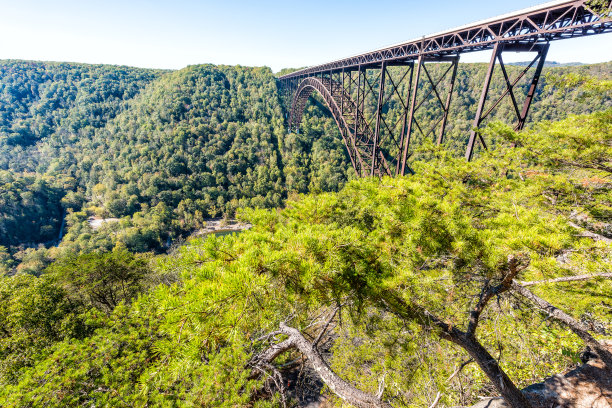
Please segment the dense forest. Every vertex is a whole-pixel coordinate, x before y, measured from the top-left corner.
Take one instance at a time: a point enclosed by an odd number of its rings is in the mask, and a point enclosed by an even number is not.
[[[308,107],[299,133],[288,133],[276,79],[270,69],[205,65],[188,67],[179,71],[160,71],[123,67],[76,64],[6,61],[0,64],[0,168],[4,185],[0,215],[0,244],[8,254],[2,268],[15,271],[17,267],[38,274],[46,264],[68,252],[108,251],[118,245],[135,252],[164,251],[204,225],[207,218],[232,216],[239,207],[278,208],[291,194],[337,190],[355,176],[334,123],[324,105],[315,99]],[[545,79],[530,117],[535,121],[559,119],[570,113],[587,113],[611,105],[606,96],[584,98],[584,86],[567,90]],[[484,71],[484,64],[462,64],[459,70],[448,130],[450,150],[462,151]],[[610,75],[610,63],[549,69],[557,76],[569,73],[607,79]],[[425,104],[419,122],[426,124],[435,120],[437,111]],[[91,217],[119,219],[93,230],[87,220]],[[511,108],[503,104],[495,113],[497,119],[509,118]],[[501,76],[493,81],[491,94],[503,92]],[[433,76],[444,67],[430,67]],[[509,67],[516,72],[522,67]]]
[[[24,273],[0,279],[0,399],[4,406],[288,406],[322,392],[330,406],[347,402],[357,406],[429,406],[434,399],[448,406],[471,404],[481,396],[502,394],[515,407],[530,407],[538,394],[521,394],[517,389],[576,364],[585,345],[608,365],[612,362],[601,340],[610,329],[610,237],[611,206],[610,191],[612,110],[570,118],[519,134],[500,124],[487,129],[505,142],[470,164],[442,149],[429,150],[430,161],[419,163],[414,177],[354,180],[337,193],[318,193],[291,198],[283,210],[241,209],[238,216],[253,223],[252,230],[221,238],[194,239],[168,255],[135,254],[119,247],[104,254],[72,254],[53,263],[40,277]]]
[[[493,145],[468,164],[462,156],[486,65],[460,64],[452,103],[447,143],[439,147],[417,138],[413,177],[356,180],[335,123],[323,103],[316,96],[308,103],[299,132],[288,132],[277,76],[268,68],[199,65],[173,71],[81,64],[3,61],[0,67],[0,406],[295,406],[315,399],[331,406],[450,406],[475,404],[479,396],[501,395],[514,407],[539,406],[538,396],[518,389],[577,365],[585,348],[606,367],[612,367],[612,356],[604,344],[612,329],[610,268],[612,229],[612,97],[612,63],[546,69],[526,130],[517,134],[506,125],[512,108],[501,104],[484,132]],[[213,217],[238,218],[253,227],[237,235],[194,237]],[[425,103],[418,119],[426,125],[436,120],[436,110]],[[502,77],[494,78],[492,94],[503,92]],[[434,77],[445,67],[431,66]],[[523,68],[509,67],[512,75]]]
[[[151,71],[122,67],[14,62],[4,62],[2,72],[8,79],[2,91],[4,119],[0,141],[0,166],[11,179],[24,179],[6,184],[10,205],[2,206],[0,242],[22,267],[31,270],[28,259],[51,260],[63,253],[109,250],[118,244],[136,252],[163,251],[174,241],[201,227],[209,217],[232,215],[238,207],[279,207],[291,192],[306,192],[312,190],[336,191],[351,177],[342,146],[331,130],[331,122],[323,120],[300,136],[287,137],[275,78],[268,68],[196,66],[175,72]],[[87,220],[90,216],[120,218],[121,222],[93,231]],[[43,248],[35,255],[32,248],[39,244],[48,244],[59,236],[63,217],[66,225],[59,248]],[[14,197],[29,205],[27,210],[15,202]],[[27,230],[20,227],[24,222],[30,226]]]

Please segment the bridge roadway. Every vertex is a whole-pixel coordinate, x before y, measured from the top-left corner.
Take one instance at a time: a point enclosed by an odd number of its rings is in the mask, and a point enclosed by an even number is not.
[[[612,32],[612,0],[557,0],[540,5],[380,49],[292,72],[279,78],[284,100],[290,108],[289,125],[291,129],[298,129],[306,102],[313,92],[319,93],[328,106],[338,126],[356,172],[360,176],[402,175],[409,171],[410,144],[416,130],[426,137],[432,136],[438,145],[443,141],[459,59],[463,53],[493,49],[470,134],[466,144],[465,158],[471,160],[478,143],[486,149],[486,142],[478,129],[486,118],[506,97],[510,97],[517,119],[515,129],[520,130],[524,126],[551,41],[580,37]],[[507,51],[535,53],[535,57],[515,79],[510,78],[503,62],[502,53]],[[432,129],[423,129],[415,117],[416,113],[430,99],[439,105],[439,119]],[[485,110],[491,79],[496,65],[502,68],[506,90]],[[400,120],[389,120],[386,108],[391,101],[401,106],[403,111]],[[444,64],[443,75],[434,79],[427,67],[428,63]],[[521,87],[517,85],[524,77],[527,81],[527,92],[521,107],[517,101]],[[368,98],[378,101],[373,113],[366,108]],[[407,94],[400,94],[401,84],[408,90]]]

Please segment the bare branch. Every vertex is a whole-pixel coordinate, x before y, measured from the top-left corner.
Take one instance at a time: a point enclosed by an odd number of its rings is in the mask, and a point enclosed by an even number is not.
[[[469,336],[474,336],[477,328],[480,316],[489,301],[493,296],[498,295],[510,289],[513,280],[522,270],[526,269],[529,264],[524,258],[513,256],[509,256],[508,259],[507,271],[500,284],[494,287],[489,286],[489,281],[485,282],[480,295],[478,303],[470,313],[470,319],[468,323],[467,334]]]
[[[472,358],[471,358],[466,361],[460,364],[457,368],[446,381],[446,382],[450,382],[455,376],[461,372],[463,368],[474,361]]]
[[[269,338],[276,334],[288,335],[288,339],[273,345],[252,358],[248,365],[253,369],[252,377],[256,377],[262,374],[266,375],[270,380],[274,381],[277,386],[283,392],[282,380],[279,386],[279,373],[276,367],[271,365],[272,361],[281,354],[291,349],[296,348],[307,358],[323,382],[338,396],[349,403],[358,407],[369,408],[387,408],[392,406],[384,402],[378,397],[362,391],[345,381],[333,372],[321,356],[314,343],[310,343],[299,330],[288,326],[282,321],[279,330],[261,338]],[[339,308],[336,308],[319,335],[318,342],[334,318]],[[267,373],[272,372],[273,376]]]
[[[581,232],[581,236],[590,238],[596,241],[601,241],[608,244],[612,243],[612,239],[606,237],[588,230],[572,222],[567,223],[574,228],[580,230]]]
[[[328,329],[331,323],[335,317],[340,307],[336,307],[331,315],[326,322],[326,323],[313,343],[313,347],[317,347],[318,344]]]
[[[384,392],[385,386],[385,384],[386,370],[383,374],[381,379],[379,379],[379,385],[378,390],[376,396],[379,399],[381,399]]]
[[[275,367],[268,363],[266,363],[254,367],[254,369],[263,375],[267,377],[270,382],[271,380],[280,392],[282,407],[286,408],[286,389],[283,382],[282,376],[278,370]],[[266,382],[265,385],[266,390],[271,394],[273,393],[272,389],[269,387],[269,383]],[[271,376],[268,371],[272,372]]]
[[[307,357],[316,372],[321,379],[334,393],[347,402],[355,406],[366,408],[391,407],[390,404],[384,402],[375,396],[359,389],[351,385],[336,374],[328,365],[321,356],[316,348],[304,337],[300,331],[281,323],[280,330],[288,336],[298,350]]]
[[[270,332],[263,335],[257,338],[252,341],[254,343],[262,341],[266,341],[282,333],[279,331],[273,331],[275,332]]]
[[[438,390],[438,392],[435,399],[432,404],[431,404],[429,408],[435,408],[438,404],[440,400],[441,396],[441,394]]]
[[[290,338],[288,339],[276,344],[274,344],[267,349],[255,356],[251,361],[254,366],[260,363],[270,363],[277,357],[281,354],[295,347],[294,341]]]
[[[522,282],[517,281],[521,286],[526,287],[535,285],[540,284],[544,284],[564,282],[579,281],[583,281],[593,279],[597,279],[612,278],[612,273],[602,273],[593,275],[589,274],[572,276],[562,277],[552,279],[542,280],[536,281]]]
[[[528,299],[540,309],[552,318],[562,323],[570,329],[598,354],[601,359],[608,367],[612,367],[612,354],[589,333],[587,327],[582,323],[576,320],[562,310],[554,306],[545,300],[539,297],[532,292],[515,281],[512,281],[512,290],[524,297]]]

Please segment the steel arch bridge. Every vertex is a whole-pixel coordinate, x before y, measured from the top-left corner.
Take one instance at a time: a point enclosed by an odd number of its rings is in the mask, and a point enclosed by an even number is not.
[[[352,164],[358,176],[403,175],[411,171],[408,160],[411,154],[411,143],[418,131],[421,137],[432,138],[438,144],[443,143],[460,56],[464,53],[491,49],[492,53],[483,84],[470,134],[466,136],[466,159],[471,160],[478,145],[485,149],[488,145],[478,129],[489,114],[504,100],[510,99],[516,118],[515,130],[523,129],[537,87],[551,41],[612,32],[612,0],[558,0],[552,2],[381,49],[293,72],[279,78],[282,97],[289,110],[289,126],[291,130],[298,130],[306,103],[313,93],[318,93],[329,109],[339,129]],[[503,52],[535,52],[534,59],[514,78],[510,78],[503,61]],[[416,114],[428,102],[437,105],[438,116],[433,127],[424,129],[416,118]],[[506,88],[499,97],[487,104],[491,80],[496,64],[501,68]],[[521,91],[517,85],[522,80],[528,82],[527,91],[522,104],[517,101]],[[401,110],[400,117],[390,115],[388,107],[392,104]],[[436,76],[431,68],[432,62],[442,67]]]

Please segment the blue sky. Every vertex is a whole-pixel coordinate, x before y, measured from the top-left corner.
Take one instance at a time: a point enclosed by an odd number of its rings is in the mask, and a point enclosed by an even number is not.
[[[542,3],[536,0],[493,1],[489,0],[418,1],[408,0],[312,0],[308,1],[246,0],[210,1],[206,0],[142,1],[54,0],[0,0],[0,59],[24,59],[116,64],[144,67],[178,69],[190,64],[206,63],[257,66],[268,65],[276,71],[284,67],[298,67],[312,65],[385,46]],[[548,59],[561,62],[602,62],[612,60],[612,33],[593,37],[552,43]],[[488,53],[462,55],[463,62],[488,61]],[[509,61],[528,59],[523,55],[504,58]]]

